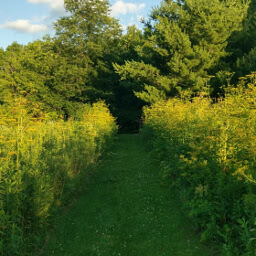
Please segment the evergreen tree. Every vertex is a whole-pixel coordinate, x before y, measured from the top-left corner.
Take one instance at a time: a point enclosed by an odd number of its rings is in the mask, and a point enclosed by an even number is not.
[[[121,131],[125,132],[138,131],[139,127],[140,118],[142,114],[142,109],[144,102],[136,97],[131,89],[133,85],[127,80],[119,81],[119,75],[116,74],[118,83],[113,92],[114,94],[114,99],[111,105],[113,112],[117,118]],[[117,64],[122,65],[127,61],[139,61],[140,57],[136,49],[143,45],[143,36],[142,31],[135,26],[131,26],[127,28],[127,32],[122,35],[120,42],[120,50],[119,54],[120,56],[118,62],[114,64],[114,68]]]
[[[244,75],[248,74],[252,71],[256,71],[256,61],[255,63],[256,58],[255,54],[256,50],[256,0],[251,0],[248,10],[247,15],[243,22],[243,26],[241,31],[234,31],[228,40],[228,47],[229,55],[226,60],[230,65],[230,69],[237,72],[234,78],[238,79],[237,78]]]
[[[140,61],[128,61],[123,65],[116,65],[115,68],[123,80],[129,80],[133,87],[131,88],[137,96],[147,102],[152,102],[169,97],[181,90],[186,89],[200,90],[203,86],[205,82],[205,78],[211,71],[215,69],[220,59],[227,56],[226,48],[228,39],[233,31],[239,30],[242,22],[246,14],[248,4],[240,0],[186,0],[182,1],[164,0],[159,7],[155,7],[151,13],[149,21],[145,22],[144,36],[145,37],[143,46],[137,47],[137,51],[141,59]]]

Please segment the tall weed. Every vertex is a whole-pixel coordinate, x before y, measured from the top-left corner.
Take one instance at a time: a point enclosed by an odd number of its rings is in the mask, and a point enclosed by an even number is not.
[[[46,224],[50,216],[62,205],[65,200],[66,195],[74,190],[77,183],[85,174],[90,165],[94,163],[106,147],[112,140],[117,128],[114,120],[105,104],[101,102],[96,103],[92,105],[85,105],[77,114],[76,120],[65,121],[61,120],[50,120],[46,117],[32,118],[27,112],[24,100],[20,99],[12,106],[8,109],[1,110],[0,117],[0,255],[8,256],[23,255],[25,248],[29,243],[27,237],[36,236],[39,232]]]
[[[246,82],[246,78],[242,78],[237,88],[227,86],[225,97],[214,101],[203,92],[193,99],[172,99],[165,102],[159,102],[144,109],[145,123],[143,132],[151,141],[155,155],[162,160],[161,164],[164,176],[168,178],[176,188],[181,191],[186,190],[184,201],[191,217],[202,230],[201,240],[205,242],[213,240],[221,244],[222,255],[255,255],[256,247],[255,241],[256,235],[255,229],[256,213],[256,174],[255,170],[256,164],[256,100],[255,73],[248,76],[251,82]]]

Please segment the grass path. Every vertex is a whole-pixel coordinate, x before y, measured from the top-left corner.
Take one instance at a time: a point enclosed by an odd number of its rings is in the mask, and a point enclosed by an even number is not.
[[[85,192],[74,204],[66,214],[57,218],[55,231],[52,235],[45,256],[53,255],[66,256],[178,256],[212,256],[213,252],[199,243],[199,237],[195,233],[193,225],[182,213],[178,202],[172,195],[170,189],[161,185],[158,165],[150,160],[149,156],[144,147],[140,137],[136,135],[120,135],[119,140],[108,157],[98,167],[90,182],[86,186]]]

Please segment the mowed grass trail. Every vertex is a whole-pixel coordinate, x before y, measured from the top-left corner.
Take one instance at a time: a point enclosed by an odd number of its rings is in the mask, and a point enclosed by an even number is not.
[[[195,232],[195,228],[189,219],[182,213],[180,204],[167,186],[161,185],[161,177],[158,164],[151,161],[150,157],[144,146],[140,136],[136,135],[120,135],[119,140],[112,151],[97,168],[89,183],[85,184],[86,188],[84,193],[63,216],[57,217],[55,231],[51,235],[49,244],[44,254],[46,256],[52,255],[65,256],[181,256],[211,256],[215,254],[208,248],[199,243],[199,237]]]

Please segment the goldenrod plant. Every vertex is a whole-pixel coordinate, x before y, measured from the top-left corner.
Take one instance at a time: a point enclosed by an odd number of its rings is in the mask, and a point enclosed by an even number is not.
[[[212,240],[221,244],[222,255],[254,255],[256,248],[255,240],[256,236],[255,228],[256,220],[256,175],[255,171],[256,161],[256,79],[256,73],[252,73],[241,79],[238,87],[226,86],[225,91],[225,98],[212,99],[204,92],[193,98],[186,97],[180,98],[174,98],[167,101],[158,102],[144,109],[145,124],[144,129],[144,135],[152,139],[154,155],[158,155],[162,162],[163,175],[169,179],[176,188],[182,192],[181,196],[184,200],[184,207],[189,210],[189,214],[202,230],[201,240],[204,242]]]
[[[52,120],[45,116],[35,118],[30,116],[25,107],[27,101],[21,98],[8,108],[1,109],[0,118],[0,219],[0,255],[22,255],[25,245],[29,247],[28,237],[34,237],[46,225],[49,218],[65,201],[67,194],[73,191],[81,178],[88,173],[90,166],[95,163],[100,155],[113,138],[117,128],[115,121],[104,102],[99,102],[92,105],[85,105],[79,112],[77,120]]]

